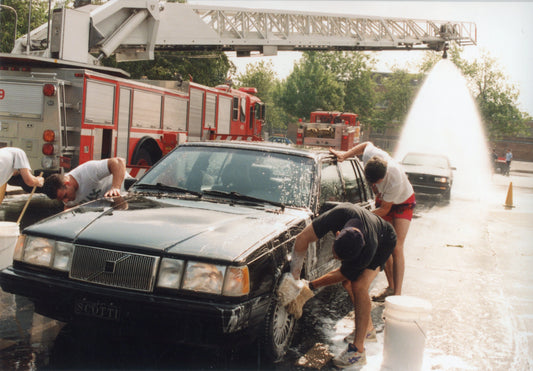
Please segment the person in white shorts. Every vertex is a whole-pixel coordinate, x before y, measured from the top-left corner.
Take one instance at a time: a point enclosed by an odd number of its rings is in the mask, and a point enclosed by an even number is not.
[[[386,152],[369,142],[363,142],[344,152],[335,150],[330,148],[330,152],[341,161],[354,156],[362,155],[366,179],[371,185],[376,197],[376,209],[372,211],[377,215],[388,221],[393,225],[397,235],[397,243],[391,257],[386,265],[385,271],[388,283],[388,287],[380,294],[371,298],[375,301],[384,301],[388,295],[401,295],[405,269],[404,244],[413,214],[413,210],[416,204],[414,190],[401,166],[389,156]]]

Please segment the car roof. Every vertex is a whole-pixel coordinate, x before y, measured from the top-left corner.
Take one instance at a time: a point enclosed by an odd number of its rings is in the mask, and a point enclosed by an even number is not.
[[[256,141],[252,142],[236,141],[205,141],[201,142],[187,142],[179,145],[178,147],[194,147],[217,148],[230,148],[250,150],[258,150],[277,153],[283,153],[291,155],[314,158],[316,160],[321,158],[334,156],[328,151],[322,148],[315,148],[295,146],[289,146],[285,145],[281,146],[277,143],[266,141]]]

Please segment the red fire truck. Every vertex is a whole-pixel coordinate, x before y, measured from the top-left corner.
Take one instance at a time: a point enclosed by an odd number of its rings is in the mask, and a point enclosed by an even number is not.
[[[0,54],[0,147],[9,146],[22,148],[28,156],[32,169],[48,174],[60,171],[66,171],[86,161],[117,156],[125,158],[131,173],[135,176],[139,168],[150,166],[181,142],[215,139],[224,140],[261,140],[261,131],[265,113],[264,104],[254,95],[256,88],[233,89],[225,84],[212,88],[188,81],[163,83],[131,80],[123,70],[96,66],[91,68],[84,64],[40,57]]]
[[[298,124],[296,144],[310,146],[331,147],[336,149],[347,150],[351,148],[360,141],[360,124],[357,114],[344,112],[332,111],[315,111],[310,113],[310,122],[301,122]]]

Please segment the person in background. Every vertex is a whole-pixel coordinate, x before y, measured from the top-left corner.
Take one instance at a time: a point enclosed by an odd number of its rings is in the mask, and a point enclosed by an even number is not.
[[[334,364],[338,367],[342,368],[354,365],[362,365],[366,364],[365,341],[377,341],[371,318],[371,301],[369,295],[369,287],[390,256],[396,245],[396,234],[391,224],[362,207],[349,203],[343,203],[317,217],[297,235],[291,258],[291,273],[295,279],[299,279],[306,254],[309,244],[323,237],[329,232],[335,233],[336,237],[333,246],[333,256],[341,261],[340,267],[308,283],[311,290],[341,282],[351,298],[354,307],[355,319],[355,327],[353,339],[344,339],[349,343],[347,349],[334,359]]]
[[[509,176],[510,174],[510,165],[513,158],[513,155],[510,148],[507,150],[505,155],[506,167],[505,175]]]
[[[109,159],[89,161],[80,165],[65,175],[59,174],[53,174],[46,178],[43,188],[43,192],[51,199],[57,199],[63,202],[67,208],[102,197],[111,197],[120,196],[125,177],[130,177],[126,171],[125,160],[121,158],[115,157]]]
[[[416,204],[414,190],[401,166],[390,157],[386,152],[369,142],[363,142],[344,152],[330,148],[330,152],[341,161],[354,156],[362,155],[366,179],[371,185],[376,196],[374,213],[388,221],[393,225],[397,235],[397,243],[391,257],[386,265],[385,271],[388,283],[388,287],[380,294],[373,297],[374,301],[383,302],[388,295],[401,295],[405,269],[404,244],[413,214],[413,210]]]
[[[498,156],[496,151],[495,148],[492,149],[491,158],[493,168],[493,172],[496,172],[497,168],[497,164]]]
[[[8,147],[0,148],[0,190],[2,201],[7,185],[7,183],[11,177],[20,174],[25,184],[30,187],[42,187],[44,183],[44,178],[40,176],[33,176],[31,168],[26,154],[21,148]]]

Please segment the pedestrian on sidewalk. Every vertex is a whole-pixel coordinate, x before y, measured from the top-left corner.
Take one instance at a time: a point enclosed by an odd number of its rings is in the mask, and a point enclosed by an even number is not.
[[[80,165],[65,175],[59,174],[53,174],[46,178],[43,188],[43,192],[51,199],[57,199],[63,202],[67,208],[102,197],[111,197],[120,196],[122,190],[124,190],[124,178],[131,178],[126,171],[125,160],[121,158],[116,157],[107,159],[89,161]]]
[[[510,165],[513,158],[513,155],[510,148],[506,150],[505,158],[506,164],[505,175],[509,176],[510,174]]]
[[[336,237],[333,244],[333,256],[341,261],[340,267],[310,282],[309,287],[313,289],[341,282],[348,293],[354,306],[355,318],[355,336],[353,340],[343,352],[334,359],[334,364],[338,367],[344,368],[352,365],[362,365],[366,364],[365,341],[371,341],[369,334],[375,342],[375,331],[371,318],[371,300],[369,294],[369,287],[392,253],[396,245],[396,234],[391,224],[373,213],[357,205],[349,203],[343,203],[319,216],[298,234],[296,238],[291,260],[291,273],[295,279],[299,279],[306,254],[309,244],[323,237],[329,232],[335,233]]]
[[[374,213],[388,221],[393,225],[397,235],[397,243],[391,257],[387,263],[385,269],[388,285],[383,292],[373,297],[373,300],[383,302],[388,295],[401,295],[405,269],[404,244],[413,214],[413,210],[416,204],[414,190],[401,166],[384,151],[370,142],[363,142],[344,152],[330,148],[330,152],[341,161],[354,156],[362,155],[366,179],[371,185],[376,196]]]
[[[6,187],[7,187],[7,183],[12,176],[20,175],[25,184],[30,187],[42,187],[44,182],[44,178],[40,176],[33,176],[31,168],[26,154],[22,149],[13,147],[4,147],[0,149],[0,192],[1,196],[0,203],[2,202]]]

